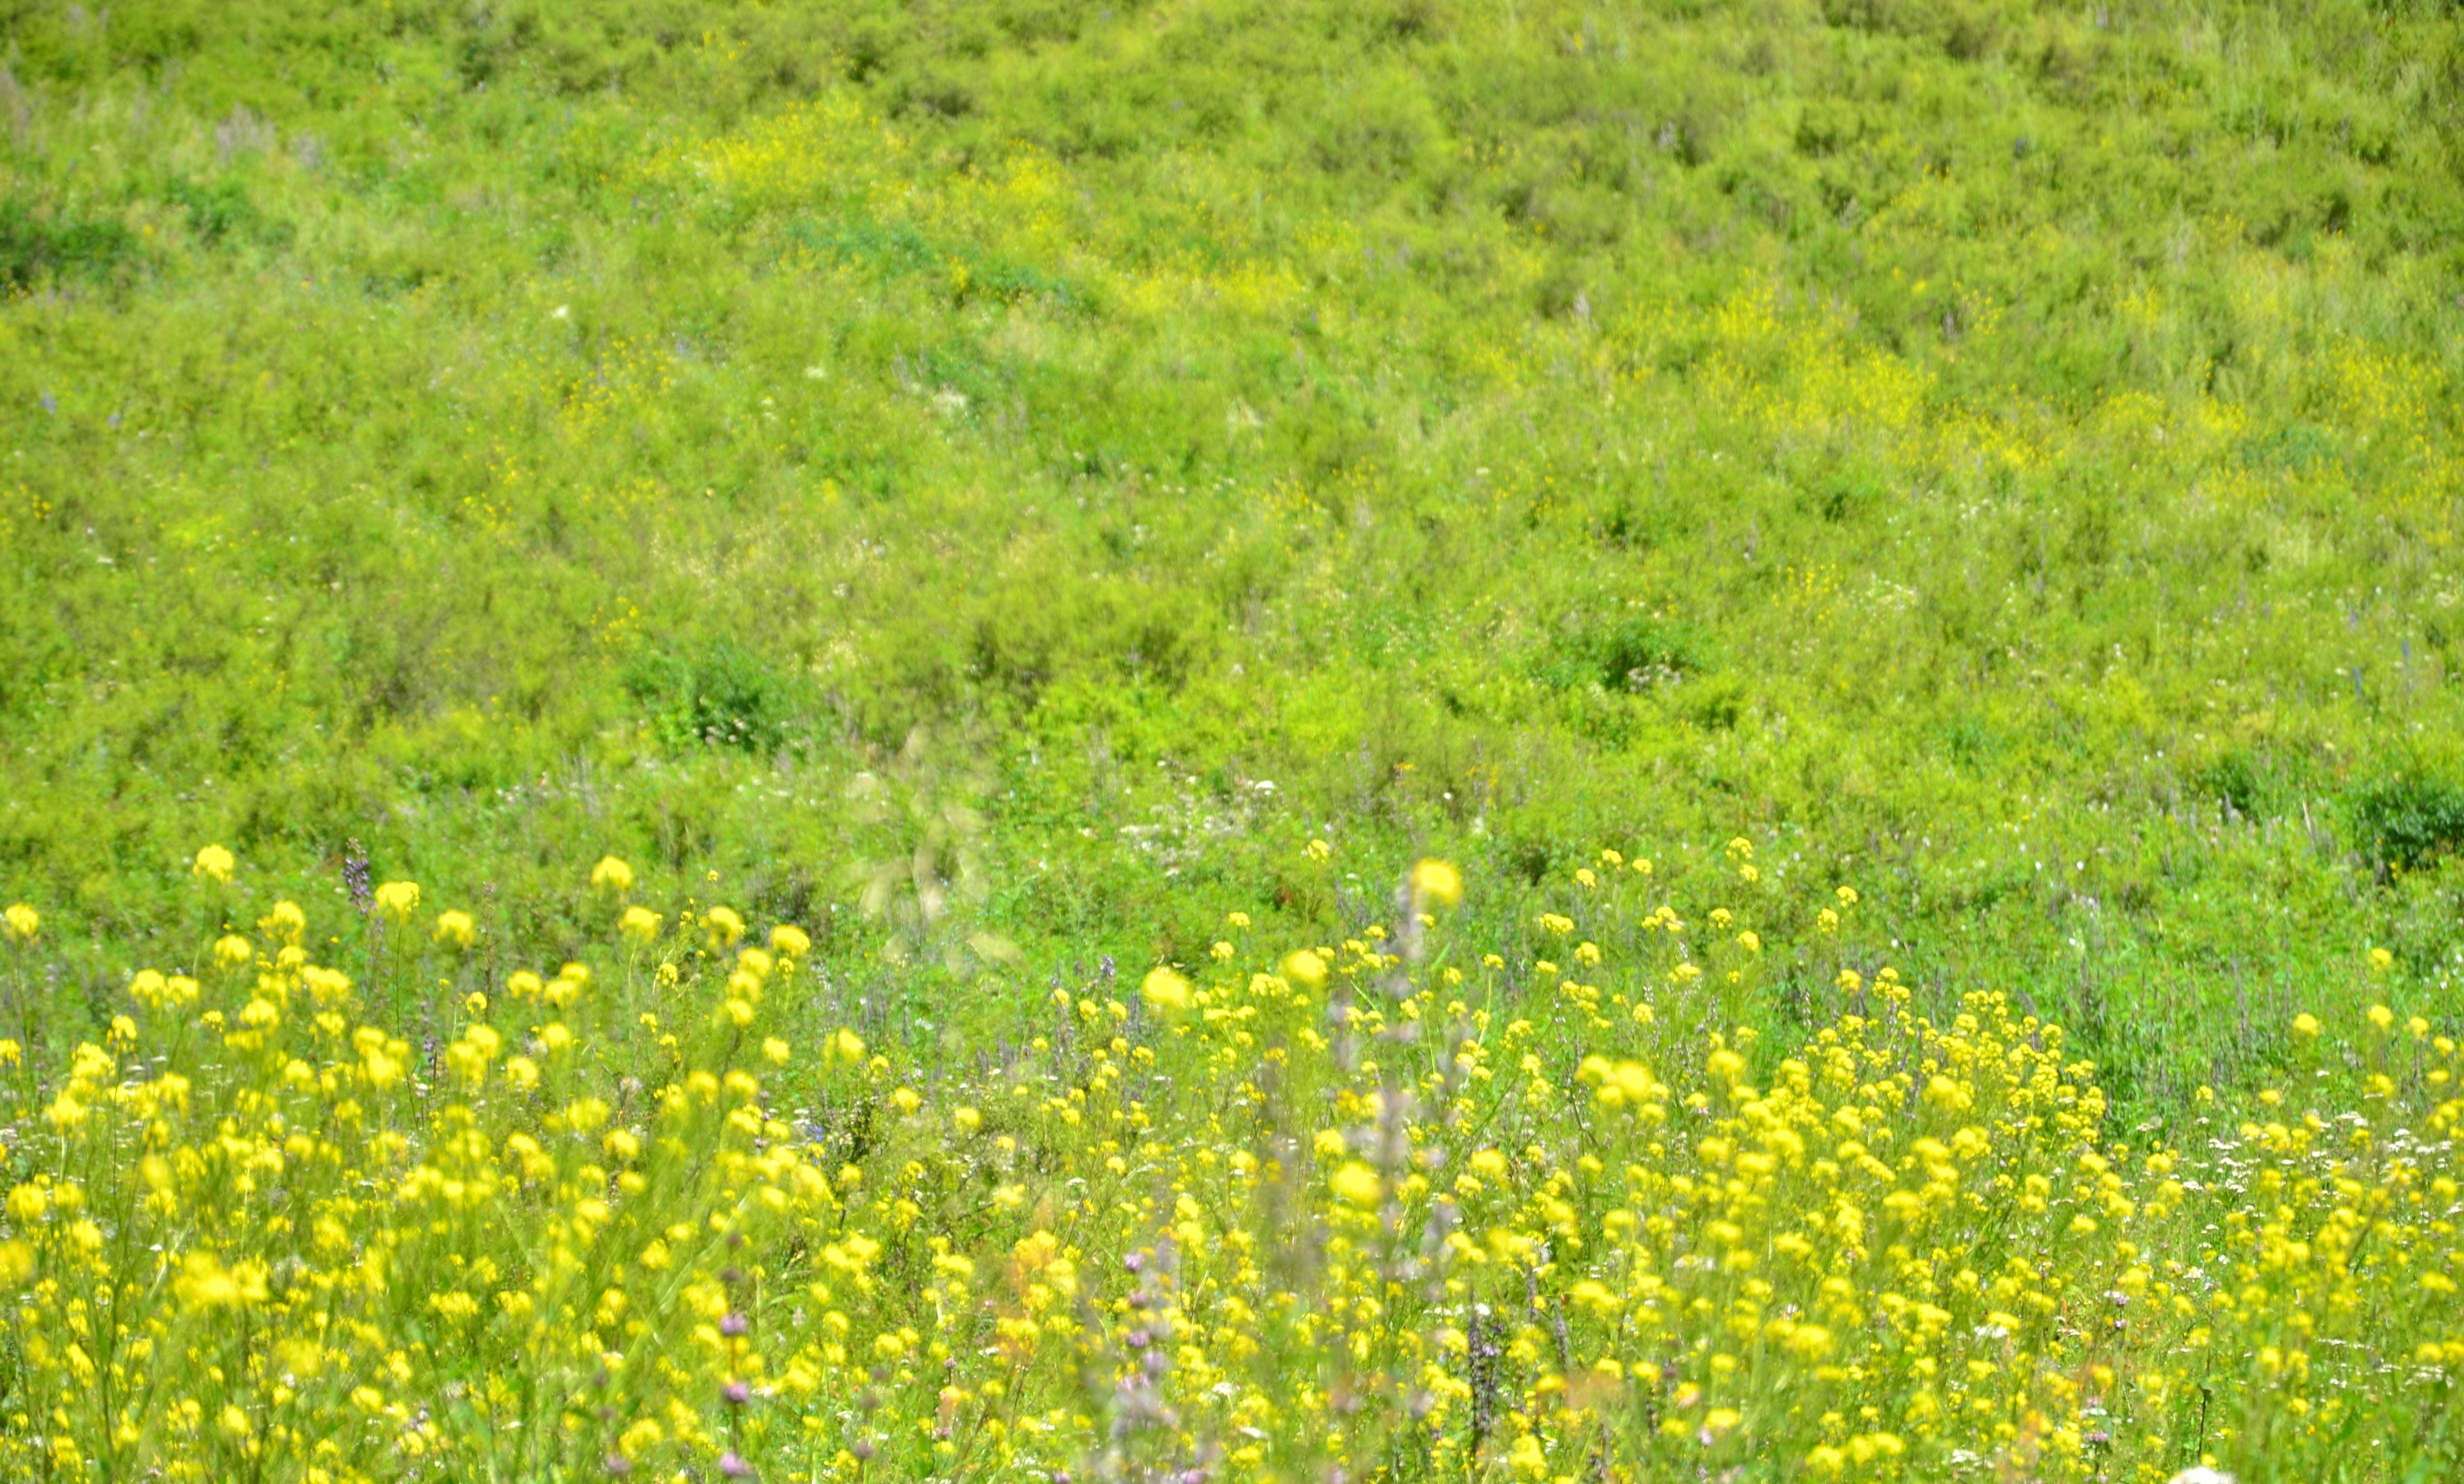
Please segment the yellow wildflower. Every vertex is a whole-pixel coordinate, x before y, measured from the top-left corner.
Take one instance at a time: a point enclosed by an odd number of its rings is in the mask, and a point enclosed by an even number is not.
[[[1351,1206],[1366,1208],[1375,1207],[1385,1194],[1384,1183],[1366,1163],[1352,1161],[1339,1167],[1330,1179],[1330,1188],[1338,1199]]]
[[[1415,902],[1421,911],[1429,907],[1452,907],[1461,902],[1463,884],[1459,871],[1451,863],[1436,858],[1423,858],[1411,869],[1409,886]]]
[[[1141,995],[1147,1003],[1170,1013],[1177,1013],[1189,1008],[1192,996],[1191,986],[1187,981],[1167,967],[1158,966],[1148,973],[1141,984]]]

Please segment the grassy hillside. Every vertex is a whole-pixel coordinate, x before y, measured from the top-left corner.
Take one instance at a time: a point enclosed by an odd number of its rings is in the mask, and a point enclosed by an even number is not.
[[[2251,1484],[2428,1484],[2464,1472],[2464,19],[2449,5],[1918,2],[890,4],[0,2],[0,1473],[49,1480],[819,1480],[2145,1481],[2209,1462]]]
[[[1731,890],[1704,841],[1756,841],[1772,911],[1802,917],[1844,881],[1865,893],[1851,959],[1901,967],[1927,1005],[1989,981],[2068,1021],[2125,1103],[2277,1056],[2290,1006],[2349,1001],[2369,946],[2389,948],[2400,1007],[2453,1014],[2464,814],[2455,414],[2464,277],[2464,33],[2443,7],[1955,4],[932,6],[20,4],[8,19],[0,197],[0,895],[45,913],[44,1002],[99,1026],[131,968],[194,954],[200,908],[179,894],[199,843],[235,847],[254,891],[343,906],[347,877],[406,878],[473,915],[496,970],[565,953],[601,926],[581,865],[614,851],[661,902],[719,898],[808,926],[826,972],[918,1002],[989,964],[958,1006],[998,1020],[1058,971],[1197,958],[1234,906],[1297,937],[1343,937],[1382,915],[1393,872],[1423,850],[1463,861],[1492,935],[1522,935],[1604,846],[1645,858],[1689,915]],[[1750,1016],[1813,1024],[1831,1007],[1831,963],[1781,958]]]

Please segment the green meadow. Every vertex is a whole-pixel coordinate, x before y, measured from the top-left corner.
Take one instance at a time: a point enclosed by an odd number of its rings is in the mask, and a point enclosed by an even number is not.
[[[1656,0],[0,1],[0,1478],[68,1481],[1243,1484],[2431,1484],[2464,1473],[2464,11],[2426,1]]]
[[[1790,911],[1853,883],[1857,963],[1897,965],[1925,998],[1991,982],[2074,1026],[2127,1103],[2275,1056],[2292,1005],[2350,1001],[2371,946],[2392,952],[2401,1007],[2453,1014],[2463,816],[2454,411],[2464,279],[2464,33],[2436,6],[1578,5],[182,5],[95,8],[21,4],[7,26],[0,170],[0,893],[44,914],[43,1012],[91,1027],[136,966],[195,957],[188,858],[218,841],[263,892],[342,908],[352,869],[473,913],[492,963],[548,962],[596,931],[586,863],[618,853],[662,900],[712,899],[808,924],[833,975],[988,1024],[1052,977],[1195,958],[1234,908],[1303,939],[1356,932],[1419,854],[1461,861],[1473,906],[1510,938],[1602,847],[1648,859],[1689,911],[1722,841],[1749,838]],[[1757,1016],[1803,1020],[1828,1008],[1828,963],[1774,960]]]

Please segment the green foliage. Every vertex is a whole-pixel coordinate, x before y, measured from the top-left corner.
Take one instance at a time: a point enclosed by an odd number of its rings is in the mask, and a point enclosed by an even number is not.
[[[669,748],[678,750],[703,745],[732,747],[758,754],[773,753],[784,742],[791,710],[782,678],[755,653],[723,636],[689,650],[661,646],[641,656],[624,677],[627,690],[649,712],[654,736]]]
[[[1595,684],[1608,690],[1644,690],[1656,684],[1670,684],[1712,669],[1705,642],[1689,625],[1670,623],[1649,613],[1582,615],[1572,628],[1555,635],[1536,674],[1543,682],[1560,690]]]
[[[2464,849],[2464,787],[2447,779],[2428,776],[2409,776],[2372,784],[2357,791],[2350,802],[2353,832],[2379,869],[2416,870]]]
[[[23,290],[53,279],[68,277],[104,278],[135,259],[138,251],[133,235],[119,222],[70,217],[40,211],[23,199],[0,199],[0,289]]]
[[[187,230],[198,243],[206,247],[251,242],[276,249],[290,245],[295,233],[290,223],[268,219],[255,208],[241,181],[226,177],[200,184],[174,177],[162,188],[162,199],[184,211]]]

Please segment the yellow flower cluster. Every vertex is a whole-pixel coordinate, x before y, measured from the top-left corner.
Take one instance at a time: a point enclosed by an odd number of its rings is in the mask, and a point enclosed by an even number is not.
[[[1399,925],[1271,958],[1243,950],[1237,915],[1209,963],[1047,994],[1015,1039],[967,1065],[869,1046],[802,965],[809,938],[715,906],[625,910],[605,957],[439,998],[390,1028],[370,1008],[421,1000],[312,962],[304,912],[281,902],[190,975],[141,972],[107,1030],[43,1067],[0,1043],[0,1123],[14,1130],[0,1237],[10,1364],[0,1367],[0,1470],[10,1477],[361,1480],[445,1477],[913,1477],[2159,1479],[2205,1459],[2261,1477],[2440,1476],[2464,1444],[2447,1407],[2464,1355],[2456,1270],[2458,1048],[2385,1007],[2293,1039],[2287,1083],[2168,1136],[2109,1128],[2104,1095],[2059,1030],[1982,991],[1927,1014],[1896,973],[1838,970],[1840,1014],[1786,1044],[1750,1027],[1701,1030],[1762,950],[1733,907],[1639,914],[1577,880],[1536,941],[1570,963],[1460,954],[1433,913],[1460,897],[1460,876],[1432,861],[1412,872]],[[469,964],[470,919],[447,913],[409,975]],[[621,898],[631,874],[603,861],[593,882]],[[1685,919],[1713,925],[1698,963]]]

